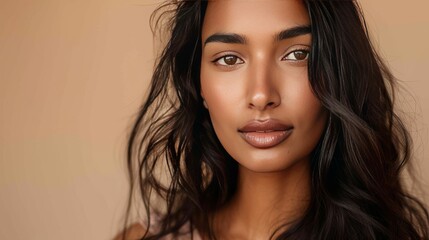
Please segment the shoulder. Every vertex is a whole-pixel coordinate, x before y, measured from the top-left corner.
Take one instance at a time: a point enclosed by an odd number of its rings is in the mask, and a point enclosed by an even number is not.
[[[146,231],[146,229],[142,224],[138,223],[134,223],[124,231],[123,231],[116,235],[116,237],[112,240],[139,240],[145,235]],[[202,239],[197,229],[192,229],[192,233],[188,231],[189,229],[189,223],[187,223],[179,230],[177,235],[171,234],[169,234],[161,239],[166,240],[170,240],[174,239],[181,240],[189,239],[200,240]]]
[[[144,235],[146,231],[146,228],[144,227],[139,223],[134,223],[124,231],[123,231],[116,235],[116,237],[112,240],[137,240],[141,239]]]

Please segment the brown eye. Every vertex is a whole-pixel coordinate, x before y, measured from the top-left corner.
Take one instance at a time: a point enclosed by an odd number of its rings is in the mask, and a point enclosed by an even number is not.
[[[294,53],[295,59],[299,60],[303,60],[307,58],[308,54],[307,52],[301,51],[297,51],[295,52]]]
[[[232,66],[237,64],[241,64],[245,62],[238,57],[233,55],[227,55],[225,56],[220,58],[216,60],[215,59],[216,64],[224,66]]]
[[[234,56],[227,56],[224,58],[224,62],[228,65],[233,65],[237,62],[238,58]]]
[[[307,59],[309,55],[309,51],[305,50],[296,50],[294,51],[289,53],[284,59],[294,61],[303,61]]]

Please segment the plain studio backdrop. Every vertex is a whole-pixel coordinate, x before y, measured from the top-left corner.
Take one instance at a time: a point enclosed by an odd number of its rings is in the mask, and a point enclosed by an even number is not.
[[[0,0],[0,239],[17,240],[49,240],[53,239],[70,240],[111,239],[119,230],[123,218],[128,188],[125,160],[125,152],[127,132],[142,100],[150,77],[155,57],[151,32],[148,23],[150,14],[160,1],[149,0]],[[428,142],[429,104],[428,83],[429,57],[429,1],[425,0],[361,0],[374,43],[405,89],[398,97],[399,109],[408,116],[406,120],[414,137],[416,177],[422,180],[423,188],[429,189],[429,151]],[[429,203],[427,194],[424,202]]]

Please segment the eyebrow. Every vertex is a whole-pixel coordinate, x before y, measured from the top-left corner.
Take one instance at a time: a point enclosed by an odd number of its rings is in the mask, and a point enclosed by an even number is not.
[[[292,38],[303,35],[311,33],[311,26],[307,25],[303,26],[298,26],[294,27],[284,30],[277,34],[275,39],[278,41],[280,41]]]
[[[204,43],[204,45],[205,45],[212,42],[217,42],[235,44],[246,44],[247,41],[245,36],[237,34],[219,33],[215,33],[207,38]]]
[[[211,35],[205,40],[204,45],[205,46],[206,44],[216,42],[234,44],[246,44],[247,40],[245,36],[243,35],[232,33],[216,33],[212,35]],[[298,26],[283,30],[276,34],[274,38],[275,41],[280,41],[288,39],[307,34],[311,33],[311,26],[309,25],[301,25],[303,26]]]

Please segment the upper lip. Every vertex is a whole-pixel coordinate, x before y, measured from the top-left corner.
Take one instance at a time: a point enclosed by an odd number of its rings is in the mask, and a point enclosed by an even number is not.
[[[290,125],[285,124],[275,119],[269,119],[264,121],[258,120],[253,120],[249,122],[243,127],[238,129],[239,132],[261,132],[280,131],[285,131],[294,128]]]

